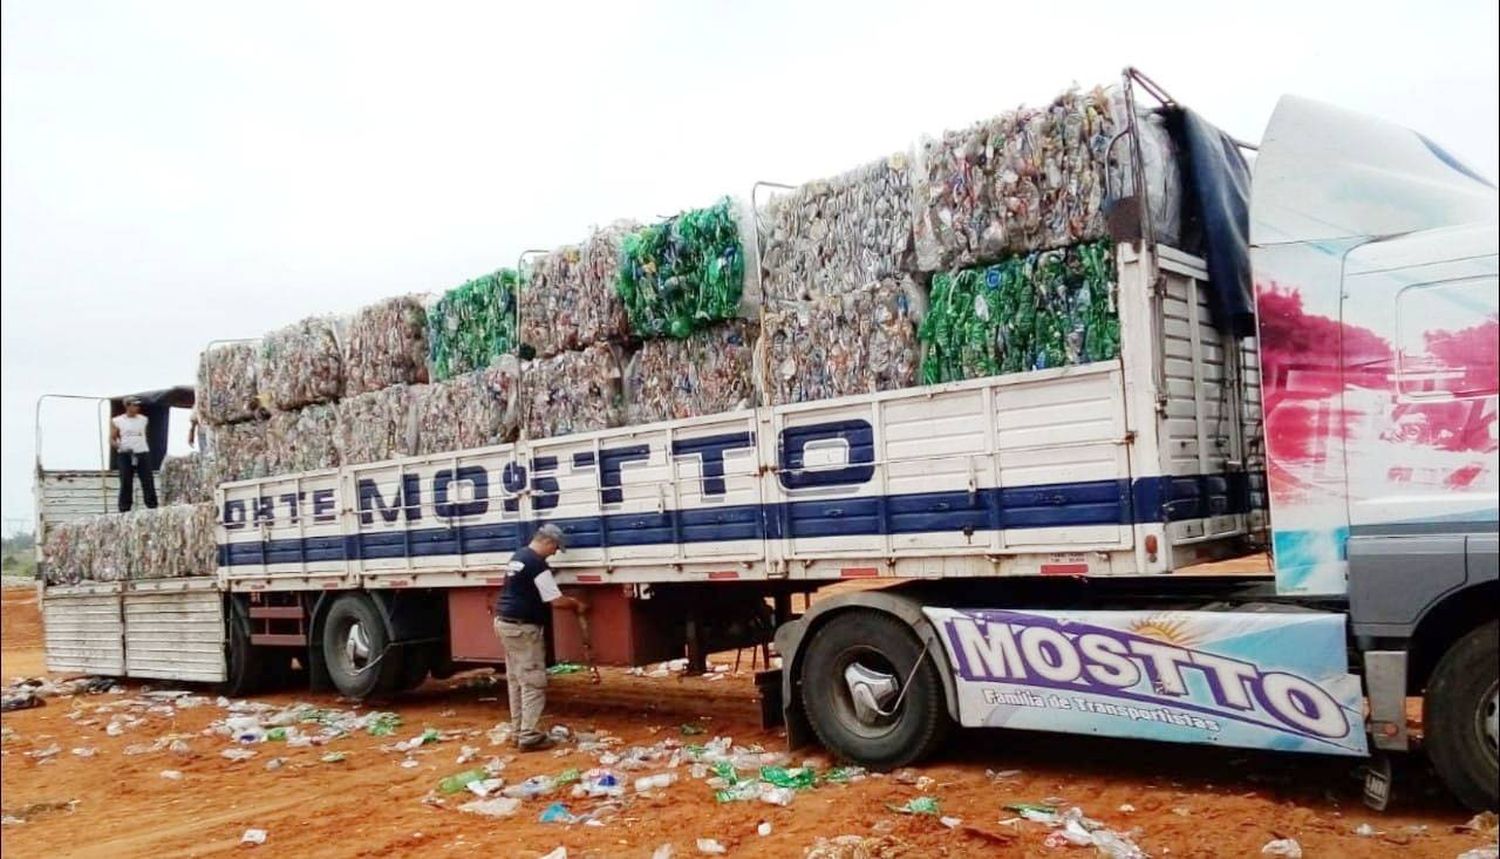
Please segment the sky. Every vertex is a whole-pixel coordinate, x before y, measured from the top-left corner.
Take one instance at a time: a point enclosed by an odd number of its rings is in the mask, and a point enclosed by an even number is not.
[[[211,340],[253,336],[312,314],[347,312],[385,296],[445,289],[515,261],[523,251],[579,241],[590,228],[625,216],[645,221],[749,191],[757,180],[795,183],[834,173],[1018,105],[1043,103],[1072,84],[1113,83],[1127,64],[1140,67],[1177,99],[1243,140],[1258,140],[1279,95],[1294,92],[1422,130],[1490,179],[1500,174],[1496,3],[1139,3],[851,2],[350,3],[38,2],[0,5],[0,346],[0,512],[7,534],[31,520],[37,398],[45,393],[112,394],[193,383],[198,352]],[[43,413],[44,465],[97,468],[100,444],[93,405],[57,402]]]

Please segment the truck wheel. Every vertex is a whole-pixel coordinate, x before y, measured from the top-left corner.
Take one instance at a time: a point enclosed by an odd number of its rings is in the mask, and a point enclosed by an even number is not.
[[[1490,621],[1460,638],[1442,657],[1429,680],[1424,701],[1425,746],[1430,760],[1449,789],[1464,803],[1475,810],[1494,809],[1500,800],[1500,684],[1500,621]]]
[[[262,650],[251,645],[249,631],[243,619],[230,610],[228,621],[228,647],[226,657],[226,680],[216,688],[220,694],[230,697],[242,697],[256,692],[261,686],[265,673]]]
[[[809,722],[825,749],[878,771],[904,766],[925,756],[941,742],[949,726],[938,668],[927,658],[912,672],[923,649],[910,628],[902,621],[878,611],[856,610],[834,616],[813,636],[802,663],[802,703]],[[911,678],[904,696],[900,687]]]
[[[334,601],[323,624],[322,647],[324,660],[330,679],[342,695],[360,699],[393,691],[400,675],[401,663],[401,648],[390,646],[390,635],[379,609],[369,597],[363,594],[343,594]]]

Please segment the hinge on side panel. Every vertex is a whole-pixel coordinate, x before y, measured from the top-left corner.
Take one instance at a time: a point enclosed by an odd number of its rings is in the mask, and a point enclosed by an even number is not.
[[[767,565],[767,579],[785,579],[789,577],[789,570],[787,561],[783,559],[779,559],[771,562]]]
[[[1157,393],[1155,398],[1156,404],[1156,411],[1158,415],[1165,416],[1169,400],[1169,396],[1165,393]]]

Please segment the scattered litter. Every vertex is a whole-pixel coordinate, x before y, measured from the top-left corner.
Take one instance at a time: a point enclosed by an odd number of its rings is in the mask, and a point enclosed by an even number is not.
[[[1264,845],[1260,852],[1264,855],[1288,857],[1288,859],[1300,859],[1303,855],[1301,846],[1295,839],[1286,838],[1271,840]]]
[[[1132,813],[1136,811],[1136,807],[1131,804],[1125,803],[1118,806],[1118,811],[1122,813]]]
[[[962,819],[955,817],[945,816],[940,818],[940,823],[947,828],[954,829],[962,824]]]
[[[392,736],[401,723],[399,714],[390,712],[377,712],[367,715],[366,730],[370,736]]]
[[[652,859],[671,859],[674,855],[674,849],[670,843],[664,843],[656,848],[653,852]]]
[[[438,789],[442,794],[452,794],[465,790],[469,784],[483,780],[488,776],[485,769],[472,769],[446,777],[439,782]]]
[[[699,725],[691,723],[685,723],[680,726],[681,734],[686,736],[699,735],[706,733],[706,729]]]
[[[462,746],[460,753],[456,761],[456,765],[463,765],[477,758],[480,752],[477,747],[467,746]]]
[[[1354,829],[1354,834],[1361,837],[1371,837],[1379,834],[1374,827],[1368,823],[1362,823]]]
[[[696,842],[697,849],[700,854],[713,855],[722,855],[727,853],[727,849],[718,840],[710,838],[699,838]]]
[[[521,804],[521,800],[508,797],[497,797],[488,799],[474,800],[459,806],[459,811],[491,817],[508,817],[514,815]]]
[[[346,754],[343,752],[330,752],[323,755],[320,759],[323,763],[338,763],[346,761]]]
[[[164,770],[159,773],[161,778],[174,781],[178,781],[182,780],[183,776],[182,772],[175,770]]]
[[[1491,844],[1491,846],[1476,848],[1466,851],[1455,858],[1457,859],[1500,859],[1500,847]]]
[[[585,670],[584,666],[576,663],[568,662],[560,662],[549,667],[545,670],[548,674],[553,676],[579,673]]]
[[[256,757],[258,753],[254,750],[239,748],[228,748],[220,752],[221,757],[237,762],[241,762]]]
[[[888,808],[893,811],[906,814],[937,816],[939,811],[937,798],[923,796],[913,798],[903,805],[898,806],[887,804]]]
[[[677,782],[677,777],[675,773],[667,772],[636,779],[634,785],[636,793],[644,793],[652,790],[663,789]]]
[[[73,755],[83,758],[89,758],[94,757],[97,753],[97,749],[92,747],[78,747],[71,750]]]
[[[412,758],[407,758],[400,762],[400,764],[403,768],[410,769],[420,766],[420,762]]]
[[[562,823],[569,824],[577,822],[578,818],[572,814],[563,802],[554,802],[546,807],[539,816],[539,823]]]
[[[266,771],[276,771],[280,769],[285,765],[285,758],[276,757],[271,759],[266,762]]]
[[[539,859],[567,859],[568,853],[565,846],[559,846]]]
[[[757,827],[757,835],[763,837],[769,836],[772,832],[772,824],[767,821],[761,821]]]
[[[1500,826],[1500,821],[1494,811],[1487,811],[1477,814],[1464,824],[1454,828],[1460,831],[1472,832],[1480,834],[1495,834]]]
[[[260,829],[247,829],[242,836],[241,844],[254,845],[261,845],[266,843],[267,839],[267,831]]]

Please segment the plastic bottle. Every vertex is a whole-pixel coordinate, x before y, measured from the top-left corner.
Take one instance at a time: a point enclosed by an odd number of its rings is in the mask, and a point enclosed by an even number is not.
[[[677,773],[667,772],[636,779],[634,787],[637,793],[643,793],[655,789],[664,789],[677,781]]]
[[[784,807],[789,806],[795,798],[797,792],[792,788],[772,786],[762,792],[760,798],[763,802]]]

